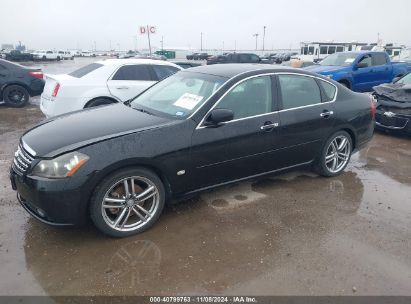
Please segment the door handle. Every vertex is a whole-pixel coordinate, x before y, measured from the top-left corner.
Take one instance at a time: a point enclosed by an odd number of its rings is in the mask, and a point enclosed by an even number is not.
[[[129,89],[129,87],[127,86],[119,86],[121,87],[116,87],[116,89],[121,89],[119,90],[125,89]]]
[[[279,123],[277,123],[265,122],[267,123],[263,125],[259,128],[262,130],[269,130],[275,128],[279,126]]]
[[[332,111],[325,111],[321,113],[320,116],[324,118],[328,118],[330,116],[334,114],[334,112]]]

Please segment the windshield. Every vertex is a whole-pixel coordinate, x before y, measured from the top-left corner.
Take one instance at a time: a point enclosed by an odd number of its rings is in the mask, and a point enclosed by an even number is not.
[[[204,103],[228,78],[211,75],[191,72],[179,72],[158,83],[148,90],[136,97],[131,103],[131,107],[138,109],[142,109],[152,113],[160,113],[177,118],[181,119],[190,115]]]
[[[411,73],[408,74],[402,78],[397,81],[396,83],[403,84],[411,84]]]
[[[357,53],[335,53],[331,55],[330,55],[323,59],[320,63],[320,65],[325,66],[348,66],[352,64],[355,60],[358,55]]]

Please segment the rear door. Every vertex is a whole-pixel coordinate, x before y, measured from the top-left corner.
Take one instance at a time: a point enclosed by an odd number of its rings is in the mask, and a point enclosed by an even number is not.
[[[284,161],[284,165],[288,167],[312,161],[318,154],[324,141],[330,134],[335,124],[335,116],[333,104],[336,92],[336,87],[330,83],[317,79],[317,78],[300,74],[278,74],[280,109],[279,115],[280,121],[280,144],[281,152],[278,156]]]
[[[373,67],[375,75],[375,82],[373,86],[375,86],[384,83],[388,83],[392,81],[392,67],[389,61],[389,60],[388,56],[384,53],[372,53],[372,57]]]
[[[257,174],[268,171],[277,164],[274,150],[278,140],[277,136],[277,128],[279,120],[277,112],[273,112],[273,93],[271,76],[257,76],[241,82],[228,91],[214,107],[216,109],[231,109],[234,113],[234,119],[217,127],[208,127],[201,123],[194,131],[192,137],[192,156],[194,176],[191,187],[208,186]]]
[[[149,65],[139,64],[141,65],[133,64],[128,64],[120,67],[108,81],[107,83],[110,93],[118,98],[123,101],[129,100],[137,95],[148,87],[156,82],[155,76],[153,74]]]

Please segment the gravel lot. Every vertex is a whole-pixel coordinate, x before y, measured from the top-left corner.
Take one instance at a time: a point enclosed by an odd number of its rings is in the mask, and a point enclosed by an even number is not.
[[[28,129],[44,118],[38,107],[38,98],[34,98],[28,107],[16,109],[0,106],[0,266],[0,295],[152,295],[195,294],[264,295],[411,295],[411,138],[377,133],[367,148],[354,155],[344,174],[334,178],[322,178],[310,172],[301,172],[249,181],[207,192],[168,209],[153,228],[140,235],[123,239],[113,239],[103,236],[90,224],[82,228],[53,228],[37,222],[20,207],[8,180],[8,170],[20,136]],[[48,73],[65,73],[97,59],[77,58],[73,61],[50,63],[34,63]]]

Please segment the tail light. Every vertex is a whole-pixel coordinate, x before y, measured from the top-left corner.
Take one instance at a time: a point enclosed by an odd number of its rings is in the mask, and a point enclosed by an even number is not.
[[[57,83],[53,91],[52,96],[52,97],[56,97],[60,88],[60,84],[58,83]]]
[[[372,118],[375,119],[375,114],[376,110],[375,103],[376,103],[375,99],[371,94],[370,98],[371,96],[371,108]]]
[[[31,76],[35,78],[42,79],[43,79],[43,72],[41,71],[30,71],[28,74]]]

